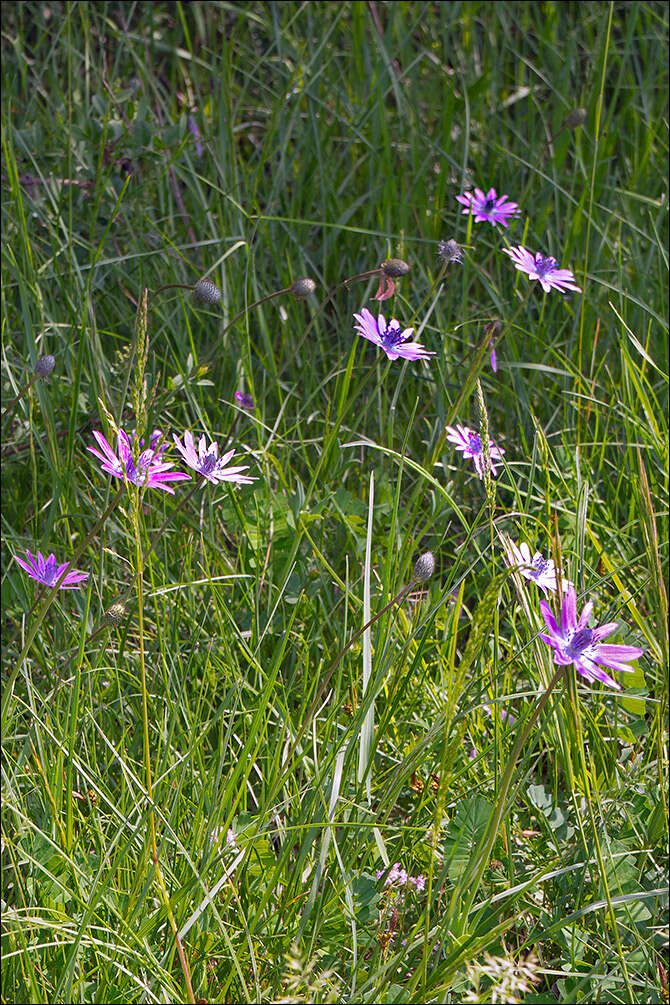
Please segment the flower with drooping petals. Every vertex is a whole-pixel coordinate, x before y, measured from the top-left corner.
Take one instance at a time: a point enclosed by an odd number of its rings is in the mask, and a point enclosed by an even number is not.
[[[622,686],[602,668],[625,672],[632,672],[632,668],[626,665],[630,661],[638,659],[644,651],[635,646],[615,644],[602,644],[601,640],[609,635],[618,627],[618,623],[609,623],[592,629],[587,627],[593,608],[593,603],[588,601],[578,619],[574,585],[570,585],[564,596],[559,624],[549,606],[544,600],[539,603],[549,634],[540,634],[540,638],[554,649],[554,663],[565,666],[573,664],[577,672],[589,682],[597,680],[620,691]]]
[[[176,446],[183,458],[190,467],[209,481],[215,483],[226,481],[242,483],[252,483],[255,479],[240,473],[247,469],[248,465],[227,467],[228,463],[235,454],[235,450],[231,449],[218,458],[218,444],[214,441],[208,446],[204,435],[199,439],[197,452],[192,434],[188,430],[184,432],[183,444],[175,434],[173,438]]]
[[[463,452],[464,457],[472,458],[479,478],[483,478],[485,469],[484,446],[479,433],[465,426],[458,425],[455,427],[447,426],[447,439],[455,445],[457,449]],[[493,440],[489,440],[489,459],[491,475],[495,476],[497,472],[494,462],[500,460],[505,451],[497,446]]]
[[[385,318],[381,313],[376,320],[368,308],[363,307],[360,314],[353,314],[358,323],[354,326],[357,333],[375,344],[383,350],[389,359],[393,360],[401,358],[413,361],[423,359],[427,359],[434,354],[419,343],[407,341],[414,333],[414,328],[407,328],[403,329],[397,319],[392,319],[387,323]]]
[[[518,566],[519,573],[525,578],[533,582],[547,595],[548,591],[557,592],[557,574],[553,560],[544,558],[539,552],[535,552],[531,559],[530,549],[527,543],[523,542],[518,546],[510,539],[503,537],[503,545],[507,561],[510,566]],[[561,575],[561,581],[563,592],[574,584]]]
[[[466,208],[462,210],[462,214],[467,215],[472,212],[476,223],[487,221],[494,225],[500,222],[503,226],[508,227],[509,218],[519,214],[520,210],[518,204],[507,200],[507,194],[497,197],[496,189],[492,188],[485,195],[482,190],[475,188],[474,193],[466,192],[455,198]]]
[[[149,448],[142,450],[136,463],[133,458],[133,448],[134,434],[127,434],[122,430],[118,430],[117,445],[118,456],[100,431],[93,430],[93,435],[101,450],[90,447],[86,449],[102,462],[102,470],[118,478],[122,478],[135,485],[159,489],[174,495],[174,490],[168,483],[178,481],[189,480],[190,476],[181,472],[170,472],[174,462],[165,462],[161,458],[167,444],[161,442],[163,434],[156,429],[152,435]],[[140,447],[144,446],[143,438],[140,442]]]
[[[574,283],[574,274],[571,270],[558,268],[556,259],[550,256],[546,256],[539,252],[534,254],[521,246],[509,248],[503,248],[502,251],[509,256],[514,263],[517,270],[527,273],[531,280],[538,280],[546,294],[554,288],[560,292],[572,291],[581,292],[581,288]]]
[[[32,578],[49,587],[55,587],[61,575],[70,566],[67,562],[59,565],[53,553],[45,559],[40,550],[35,557],[26,549],[27,560],[22,559],[15,555],[14,558],[21,567]],[[58,588],[63,589],[74,589],[79,588],[81,582],[87,579],[89,574],[81,571],[71,570],[65,576]]]

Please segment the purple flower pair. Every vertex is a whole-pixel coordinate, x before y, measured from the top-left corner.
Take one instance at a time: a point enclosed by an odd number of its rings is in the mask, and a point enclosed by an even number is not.
[[[127,434],[122,430],[118,431],[116,454],[101,432],[97,431],[93,433],[100,450],[91,447],[86,448],[102,462],[102,470],[139,486],[159,489],[174,494],[170,483],[190,479],[188,474],[181,472],[172,472],[173,462],[166,462],[162,458],[167,446],[158,430],[152,434],[150,446],[141,452],[136,463],[133,458],[133,446],[134,434]],[[227,451],[222,457],[218,458],[218,444],[214,441],[208,446],[204,434],[199,440],[197,450],[191,432],[186,430],[182,443],[177,436],[173,437],[176,446],[189,467],[212,483],[228,481],[250,484],[254,479],[241,473],[249,466],[227,466],[235,453],[234,449]],[[145,445],[142,439],[140,446]]]

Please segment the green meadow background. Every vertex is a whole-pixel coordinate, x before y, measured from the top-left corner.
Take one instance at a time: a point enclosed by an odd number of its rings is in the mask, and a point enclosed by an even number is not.
[[[2,1002],[667,1002],[668,150],[668,6],[664,3],[247,3],[3,3],[2,7]],[[614,640],[645,649],[617,692],[566,672],[533,719],[556,668],[542,640],[537,588],[509,577],[501,548],[501,532],[559,560],[596,623],[619,622]],[[175,494],[122,492],[87,451],[99,429],[114,443],[114,426],[209,436],[247,465],[254,485],[178,485]],[[353,312],[376,306],[377,269],[390,256],[412,266],[380,311],[416,329],[434,356],[428,364],[393,361],[353,332]],[[500,252],[505,243],[542,251],[573,271],[583,294],[544,294]],[[29,548],[91,573],[82,589],[59,592],[50,605],[12,558]],[[446,424],[485,429],[505,453],[501,472],[489,489],[444,437]],[[476,186],[506,194],[523,209],[508,231],[464,217],[455,196]],[[411,580],[414,561],[430,549],[436,572],[354,638]],[[142,296],[207,275],[223,292],[219,306],[202,308],[182,287]],[[316,281],[316,293],[255,302],[305,276]],[[465,248],[463,264],[441,262],[437,242],[453,238]],[[54,373],[26,389],[39,356],[54,355]],[[498,319],[503,325],[492,372],[486,327]],[[384,884],[393,863],[426,883]],[[587,112],[582,126],[560,129],[578,106]],[[122,596],[127,610],[114,621],[104,613]],[[253,411],[240,407],[235,391],[253,395]]]

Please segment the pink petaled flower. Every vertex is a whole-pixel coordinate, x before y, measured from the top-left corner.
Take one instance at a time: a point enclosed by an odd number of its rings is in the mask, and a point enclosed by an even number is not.
[[[187,430],[184,434],[184,440],[183,444],[175,434],[173,438],[177,448],[188,465],[194,470],[213,483],[228,481],[247,484],[252,483],[255,479],[240,473],[247,469],[248,465],[233,467],[225,467],[235,454],[235,449],[230,449],[218,459],[218,443],[212,442],[208,448],[204,434],[199,440],[197,453],[192,434]]]
[[[543,592],[545,597],[549,591],[556,592],[557,588],[557,574],[553,560],[544,558],[538,551],[531,557],[529,545],[523,541],[518,547],[510,538],[503,536],[503,545],[508,566],[519,566],[518,570],[523,577],[535,583]],[[573,584],[560,574],[563,591]]]
[[[475,188],[474,193],[467,192],[455,198],[467,208],[462,210],[462,214],[467,215],[472,211],[476,223],[488,221],[493,224],[500,223],[507,228],[509,218],[518,215],[520,211],[517,203],[507,201],[507,194],[497,197],[496,190],[492,188],[485,195],[482,190]]]
[[[419,343],[406,341],[413,335],[415,329],[408,327],[403,330],[400,324],[396,319],[392,319],[387,323],[385,317],[380,314],[376,320],[368,308],[363,307],[360,314],[353,314],[358,323],[354,326],[357,333],[375,344],[383,350],[389,359],[393,360],[401,358],[413,361],[421,359],[427,359],[434,354]]]
[[[508,249],[503,247],[502,251],[509,256],[514,263],[517,270],[527,273],[531,280],[538,280],[546,294],[554,288],[560,292],[572,291],[581,292],[581,288],[574,283],[574,274],[571,270],[558,268],[556,258],[538,253],[533,253],[521,246]]]
[[[560,626],[546,601],[539,602],[543,617],[549,631],[548,635],[540,634],[540,638],[554,649],[554,662],[560,665],[574,665],[577,672],[589,682],[597,680],[620,691],[622,686],[601,667],[624,672],[633,672],[627,663],[638,658],[643,654],[643,650],[634,646],[614,644],[602,644],[601,640],[609,635],[618,627],[618,623],[609,623],[592,629],[587,627],[594,605],[588,601],[578,619],[575,589],[571,584],[563,598]]]
[[[457,449],[463,452],[464,457],[472,458],[479,478],[483,478],[485,469],[484,448],[480,435],[468,427],[458,425],[454,427],[447,427],[447,439],[455,445]],[[494,461],[499,460],[505,452],[503,448],[498,447],[493,440],[489,440],[489,461],[491,473],[494,477],[497,473]]]
[[[395,862],[385,882],[385,886],[389,886],[395,882],[402,886],[406,885],[408,878],[406,870],[402,868],[400,862]]]
[[[417,892],[421,892],[425,890],[425,877],[421,874],[415,877],[409,876],[409,883],[413,884],[416,888]]]
[[[45,559],[40,550],[35,557],[26,549],[27,561],[15,556],[15,560],[30,577],[49,587],[54,587],[65,570],[69,567],[69,562],[59,565],[53,553]],[[78,589],[82,581],[88,579],[88,573],[76,570],[72,570],[66,574],[58,589]]]
[[[136,464],[133,458],[132,444],[135,438],[134,434],[126,434],[123,430],[119,430],[117,440],[118,457],[100,431],[92,431],[100,450],[90,447],[86,449],[102,462],[102,470],[116,477],[125,479],[135,485],[159,489],[174,495],[174,489],[167,483],[176,481],[189,480],[190,476],[185,473],[168,471],[174,463],[161,461],[161,457],[166,448],[166,443],[160,443],[163,434],[156,429],[152,435],[150,447],[142,450]],[[140,442],[140,448],[145,444],[143,438]]]

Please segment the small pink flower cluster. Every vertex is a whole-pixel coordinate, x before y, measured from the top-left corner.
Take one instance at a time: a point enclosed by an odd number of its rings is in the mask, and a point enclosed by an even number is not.
[[[418,892],[425,891],[425,878],[423,874],[416,876],[410,876],[400,863],[396,861],[393,865],[385,881],[384,885],[388,887],[393,885],[404,886],[409,883],[415,886]],[[384,874],[386,870],[376,870],[376,878],[379,880]]]

